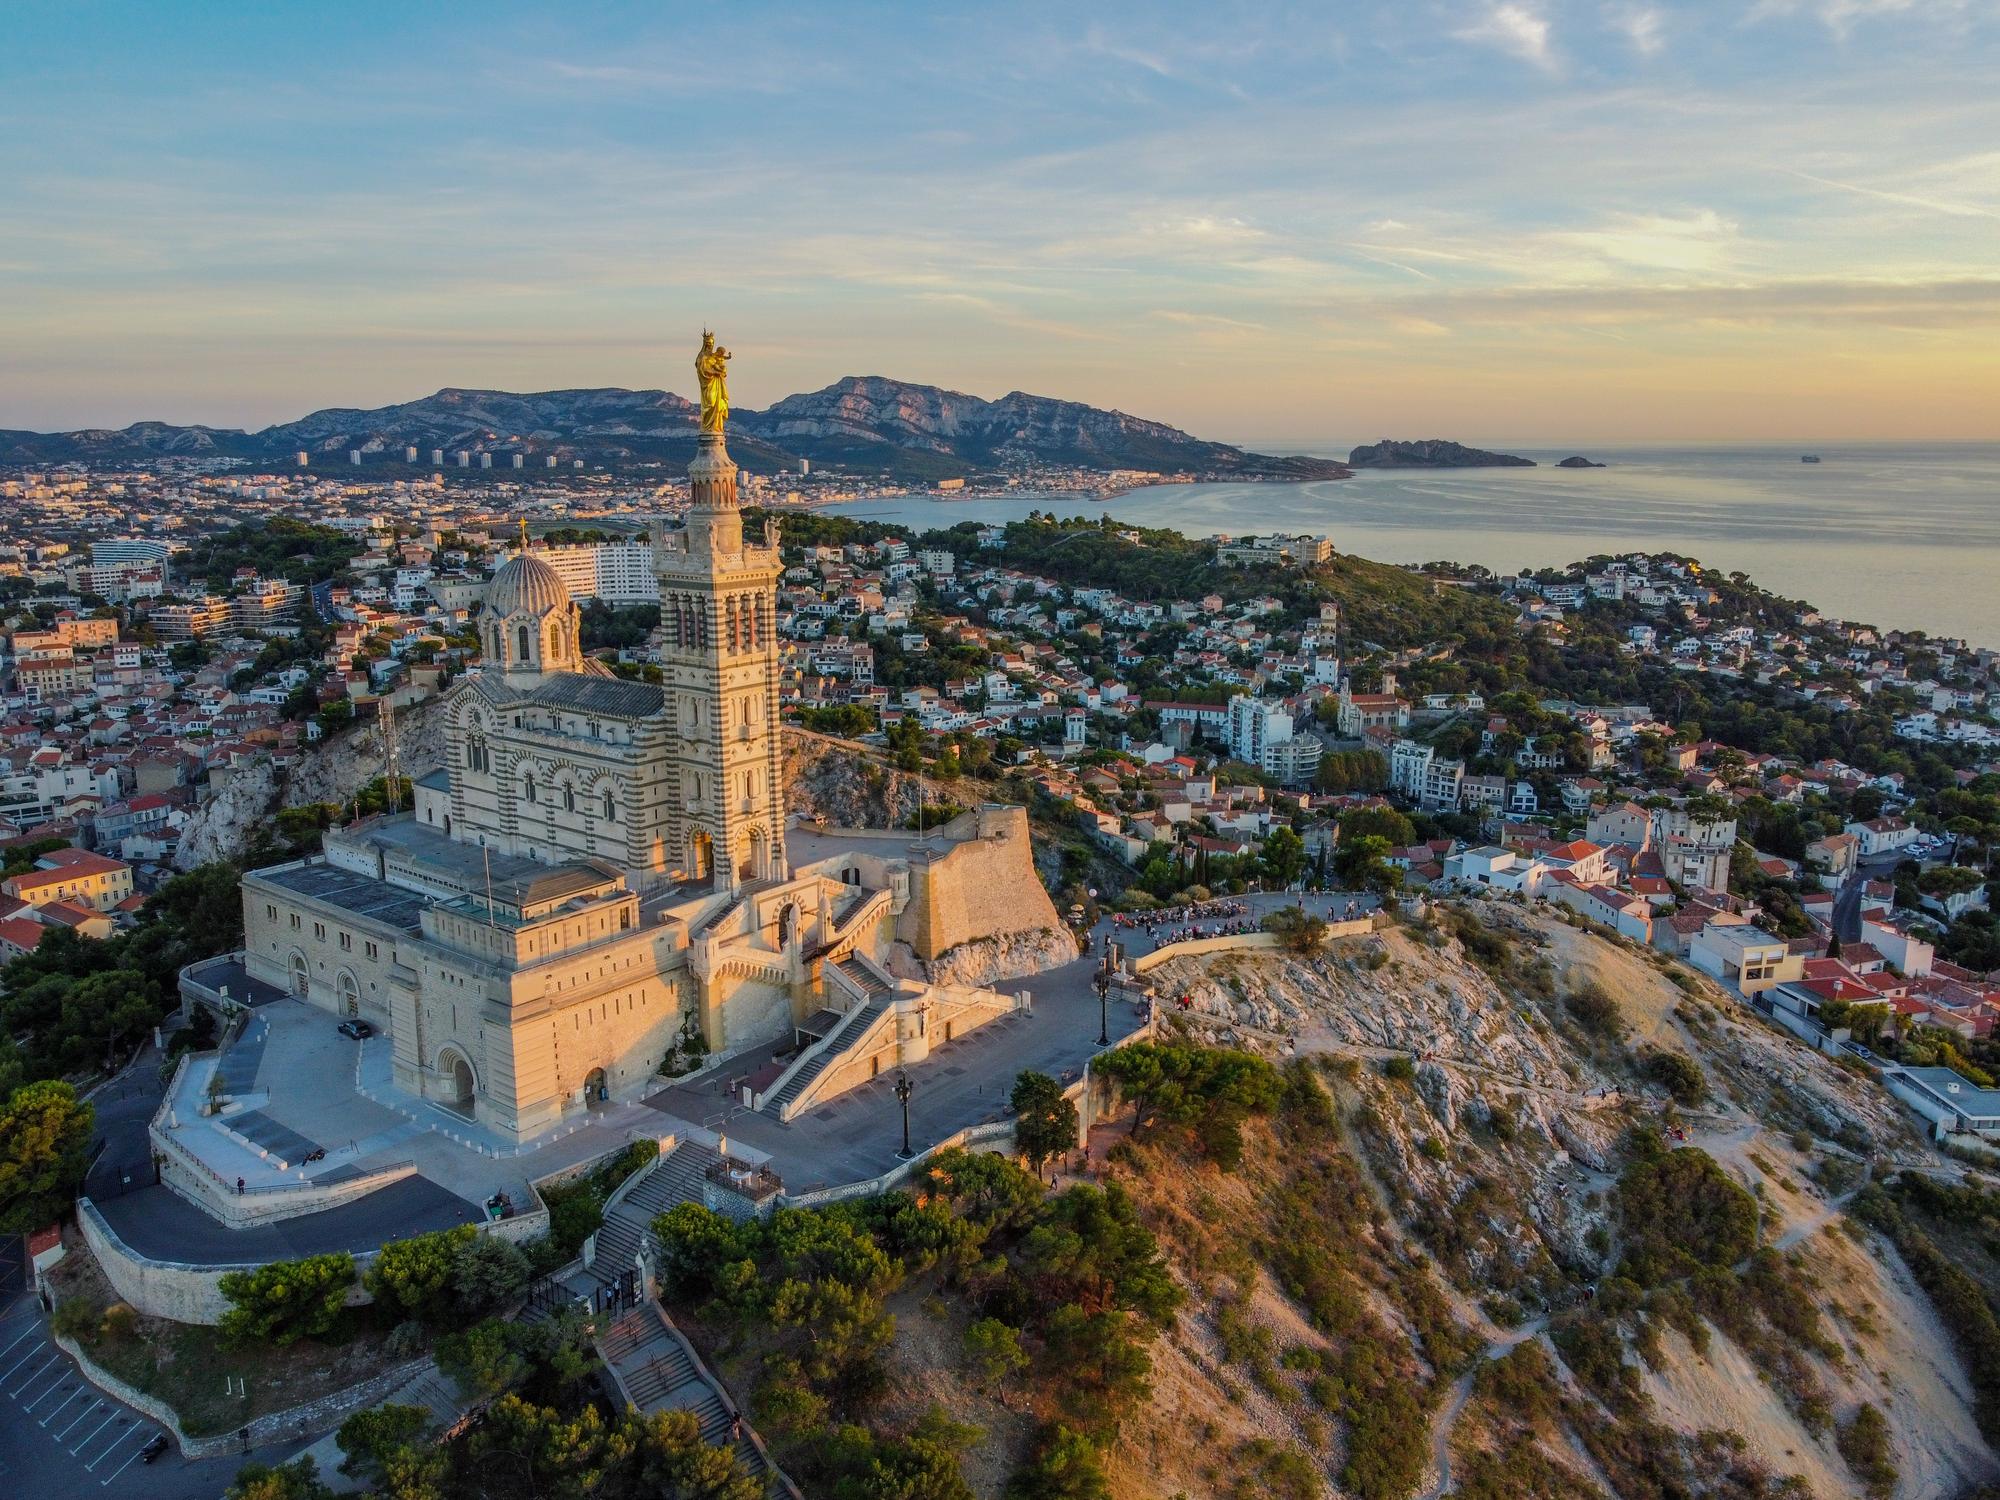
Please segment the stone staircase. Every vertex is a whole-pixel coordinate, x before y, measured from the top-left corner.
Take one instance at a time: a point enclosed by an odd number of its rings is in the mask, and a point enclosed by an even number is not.
[[[626,1314],[599,1336],[596,1347],[621,1397],[643,1413],[674,1409],[693,1413],[705,1442],[732,1449],[749,1473],[796,1495],[796,1491],[775,1469],[725,1391],[696,1360],[690,1348],[656,1303],[648,1301]]]
[[[587,1286],[608,1287],[633,1268],[638,1250],[650,1237],[653,1218],[682,1202],[701,1202],[705,1172],[721,1158],[712,1147],[683,1141],[609,1206],[596,1234],[592,1263],[585,1271],[585,1283],[572,1283],[581,1294]]]
[[[436,1430],[441,1433],[453,1428],[469,1405],[457,1392],[453,1382],[432,1366],[385,1398],[384,1404],[418,1406],[427,1412]]]
[[[887,997],[895,994],[895,985],[853,954],[838,959],[830,960],[831,966],[860,991],[866,1000],[872,1003],[881,997]]]
[[[699,922],[693,931],[696,937],[705,936],[717,930],[754,895],[775,888],[780,882],[766,879],[746,882],[739,886],[731,898]]]
[[[851,1049],[855,1042],[873,1029],[877,1021],[886,1011],[896,992],[890,986],[878,986],[861,1006],[861,1014],[844,1019],[841,1031],[834,1040],[806,1062],[773,1094],[765,1100],[760,1111],[773,1119],[786,1119],[785,1111],[830,1065]]]

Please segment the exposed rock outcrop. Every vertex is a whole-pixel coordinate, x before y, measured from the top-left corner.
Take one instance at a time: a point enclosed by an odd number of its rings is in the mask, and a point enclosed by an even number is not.
[[[963,943],[928,961],[918,958],[906,943],[895,944],[888,965],[897,976],[971,988],[996,987],[1004,981],[1041,972],[1071,962],[1079,955],[1075,938],[1065,929],[1057,927],[1008,932]]]
[[[881,755],[852,743],[788,727],[784,735],[784,773],[787,785],[789,811],[807,819],[818,817],[837,827],[860,828],[912,827],[924,790],[929,790],[933,802],[942,795],[935,787],[925,788],[918,776],[892,768]]]
[[[261,757],[223,779],[211,798],[197,809],[184,828],[175,857],[175,867],[184,871],[212,861],[241,859],[259,825],[279,808],[341,801],[386,771],[381,726],[371,720],[305,748],[287,776],[267,757]],[[415,779],[445,762],[444,698],[433,698],[396,714],[397,760],[402,775]]]

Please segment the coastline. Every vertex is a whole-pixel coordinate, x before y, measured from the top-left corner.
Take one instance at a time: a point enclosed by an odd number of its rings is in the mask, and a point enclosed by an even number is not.
[[[2000,573],[2000,444],[1823,448],[1821,465],[1801,465],[1797,448],[1596,451],[1606,468],[1562,470],[1547,462],[1532,468],[1364,469],[1345,482],[1268,480],[1138,486],[1102,503],[1092,495],[1046,493],[940,499],[915,496],[831,503],[817,509],[924,529],[975,519],[999,524],[1068,499],[1092,517],[1110,509],[1123,521],[1198,536],[1278,531],[1323,534],[1341,551],[1396,565],[1446,561],[1507,573],[1565,565],[1599,555],[1672,551],[1724,572],[1740,571],[1780,596],[1806,602],[1829,618],[2000,646],[2000,595],[1990,585]]]

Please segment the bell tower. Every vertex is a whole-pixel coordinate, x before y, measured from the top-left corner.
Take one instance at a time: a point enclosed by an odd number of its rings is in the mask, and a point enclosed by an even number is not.
[[[737,486],[737,471],[726,450],[721,419],[710,429],[705,418],[697,454],[688,469],[693,492],[685,530],[656,532],[654,564],[661,598],[660,660],[673,723],[674,793],[679,798],[682,846],[675,860],[690,878],[709,880],[716,890],[732,890],[749,881],[782,880],[787,874],[775,609],[776,582],[782,570],[775,526],[767,523],[762,544],[746,543]]]

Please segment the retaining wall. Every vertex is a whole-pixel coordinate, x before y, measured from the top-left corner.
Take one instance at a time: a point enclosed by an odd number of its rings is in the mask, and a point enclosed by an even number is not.
[[[230,1305],[219,1289],[220,1277],[229,1270],[250,1268],[262,1262],[245,1262],[240,1265],[206,1266],[152,1260],[126,1246],[87,1197],[77,1201],[78,1222],[90,1251],[121,1298],[143,1314],[178,1322],[211,1326],[218,1324]]]
[[[427,1357],[401,1364],[354,1385],[288,1409],[253,1418],[247,1425],[250,1446],[323,1434],[337,1428],[352,1412],[374,1406],[433,1366]],[[176,1413],[166,1404],[134,1388],[98,1366],[76,1342],[52,1331],[52,1339],[76,1362],[83,1376],[105,1393],[152,1418],[168,1430],[186,1459],[217,1458],[244,1452],[243,1430],[195,1438],[185,1435]]]

